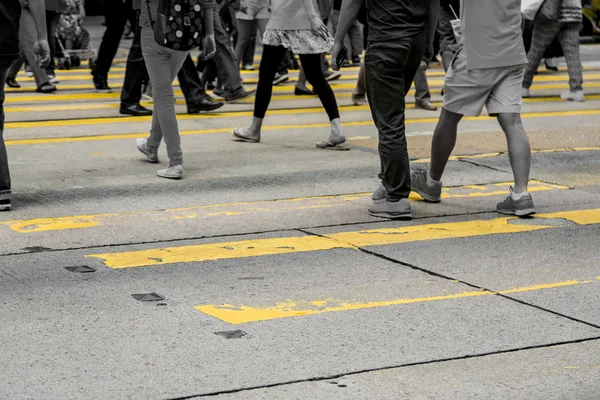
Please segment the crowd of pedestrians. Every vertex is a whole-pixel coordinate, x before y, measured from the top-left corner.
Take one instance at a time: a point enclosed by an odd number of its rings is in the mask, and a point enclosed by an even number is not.
[[[507,198],[496,207],[498,212],[523,216],[536,212],[527,188],[531,159],[528,139],[520,119],[522,97],[528,97],[534,76],[543,58],[548,69],[555,70],[554,58],[564,53],[568,69],[570,90],[561,96],[564,100],[584,101],[582,70],[579,52],[579,31],[582,19],[582,0],[546,0],[555,6],[557,19],[523,22],[519,0],[192,0],[195,8],[185,15],[187,25],[202,24],[190,41],[196,40],[201,30],[204,37],[196,64],[188,51],[159,42],[156,30],[164,0],[106,0],[105,31],[91,74],[94,87],[98,92],[110,92],[109,72],[128,21],[133,34],[121,96],[121,114],[153,117],[149,137],[136,140],[136,148],[152,163],[158,163],[158,148],[164,139],[170,166],[157,172],[160,177],[180,180],[184,175],[182,150],[174,103],[173,81],[178,78],[190,114],[211,110],[255,96],[253,117],[249,126],[233,129],[233,140],[255,143],[261,141],[261,128],[269,106],[274,86],[289,81],[289,68],[301,69],[293,92],[298,96],[317,94],[331,122],[330,136],[315,145],[320,149],[348,150],[336,98],[328,82],[340,78],[340,67],[360,66],[359,78],[351,99],[354,105],[369,105],[379,134],[380,186],[373,194],[373,204],[368,211],[373,216],[396,219],[411,218],[409,195],[412,189],[429,202],[441,201],[442,176],[456,141],[458,126],[463,116],[478,116],[485,105],[489,115],[495,116],[506,135],[515,184]],[[37,92],[48,93],[56,90],[56,30],[67,8],[83,20],[83,0],[2,0],[0,7],[0,81],[17,88],[17,74],[24,62],[37,83]],[[411,170],[406,140],[405,97],[414,83],[416,107],[435,112],[425,70],[439,56],[447,74],[443,90],[444,102],[432,142],[430,168]],[[10,209],[10,177],[2,133],[4,112],[0,109],[0,209]],[[258,40],[262,45],[257,91],[244,88],[240,70],[253,70],[254,50]],[[142,93],[152,93],[153,111],[141,105]],[[184,35],[178,30],[171,39],[176,42]],[[4,98],[4,84],[0,89],[0,108]],[[331,51],[333,70],[325,56]],[[183,21],[171,18],[174,26]],[[203,21],[193,16],[196,11]]]

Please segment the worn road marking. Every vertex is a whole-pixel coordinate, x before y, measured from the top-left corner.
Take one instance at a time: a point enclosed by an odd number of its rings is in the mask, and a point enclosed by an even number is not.
[[[474,220],[458,222],[418,225],[406,226],[394,228],[341,232],[317,237],[313,236],[303,236],[280,238],[250,240],[135,251],[86,255],[89,257],[101,259],[107,267],[117,269],[182,263],[199,262],[222,259],[233,259],[269,255],[329,250],[339,248],[357,250],[362,247],[405,243],[419,241],[527,232],[549,229],[559,229],[563,226],[533,222],[528,224],[528,220],[520,220],[514,217],[505,217],[489,220]],[[600,209],[593,209],[544,214],[540,214],[538,218],[562,219],[581,225],[600,224]]]
[[[568,83],[561,83],[545,85],[541,85],[537,82],[559,82],[568,81],[568,76],[562,75],[542,76],[534,80],[534,85],[530,88],[533,90],[540,90],[566,88],[569,87]],[[337,83],[347,81],[356,81],[359,75],[343,75],[340,79],[330,83],[331,88],[346,89],[352,89],[356,86],[356,82],[348,83]],[[60,84],[60,90],[94,90],[94,84]],[[14,93],[31,92],[35,91],[35,86],[25,86],[18,88],[6,88],[6,93]],[[429,88],[441,88],[444,83],[444,79],[428,79]],[[274,86],[273,92],[291,91],[291,86],[288,85],[284,86]],[[591,82],[588,80],[596,78],[589,78],[586,82],[586,88],[593,87],[600,87],[600,82]],[[258,78],[246,78],[243,83],[247,84],[254,85],[258,82]],[[120,91],[122,87],[122,83],[111,83],[111,89]],[[296,80],[291,78],[290,83]],[[594,73],[593,76],[600,76]],[[68,78],[64,80],[72,80]]]
[[[296,213],[301,210],[321,208],[343,208],[367,201],[371,197],[371,192],[365,193],[299,198],[270,201],[241,202],[229,204],[218,204],[156,211],[152,210],[122,213],[98,214],[22,220],[0,221],[0,225],[8,226],[15,232],[30,234],[44,232],[91,228],[102,226],[113,226],[117,229],[122,229],[125,224],[137,224],[141,222],[156,221],[162,224],[166,221],[208,219],[219,217],[237,217],[250,214],[269,214],[287,212]],[[505,195],[510,182],[501,183],[444,188],[442,195],[443,199],[482,197]],[[537,181],[531,181],[529,188],[529,192],[534,192],[569,189],[565,186],[555,185]],[[415,193],[411,193],[411,200],[423,200]]]
[[[145,133],[134,133],[132,134],[116,134],[70,137],[39,138],[35,139],[14,139],[5,141],[6,145],[23,145],[96,141],[127,139],[137,138]],[[556,117],[568,117],[577,116],[596,115],[600,114],[600,110],[575,110],[571,111],[543,112],[524,113],[520,116],[524,119],[533,118]],[[325,128],[331,127],[329,123],[317,123],[313,124],[303,124],[287,125],[265,126],[261,129],[268,131],[281,130]],[[181,131],[180,135],[196,135],[222,133],[231,133],[232,128],[210,128],[197,130]],[[434,123],[439,122],[436,116],[435,118],[423,118],[407,119],[405,124]],[[45,121],[47,122],[25,123],[13,123],[17,127],[32,127],[26,124],[35,124],[41,127],[47,126],[61,121]],[[345,122],[344,126],[373,126],[373,120],[363,121]],[[296,110],[273,110],[271,114],[279,113],[284,115],[300,113],[301,109]],[[471,121],[478,121],[491,119],[485,115],[478,117],[466,117],[462,120]],[[115,121],[130,122],[133,120],[142,120],[148,117],[131,117],[130,119],[126,118],[114,118]],[[252,116],[252,111],[235,113],[235,114]],[[231,114],[225,113],[214,115],[231,117]],[[313,112],[312,109],[304,109],[303,113]],[[105,124],[100,121],[96,124]],[[110,118],[99,120],[112,120]],[[318,112],[323,112],[320,107]],[[57,123],[56,126],[64,126]],[[211,114],[210,118],[215,118]],[[202,117],[210,117],[206,115]]]
[[[233,305],[229,304],[217,305],[202,305],[194,307],[205,314],[231,324],[239,324],[269,320],[336,312],[357,310],[440,301],[487,296],[502,294],[506,295],[516,293],[530,292],[565,287],[596,283],[600,283],[600,277],[593,280],[573,280],[535,285],[504,290],[498,292],[481,290],[477,291],[465,291],[447,295],[441,295],[417,298],[407,298],[368,302],[351,302],[340,300],[329,299],[309,301],[297,301],[291,300],[268,307],[254,307],[243,305]]]
[[[45,105],[21,107],[5,107],[6,114],[40,112],[68,111],[113,109],[115,110],[120,107],[120,103],[116,102],[112,103],[80,104]],[[558,96],[553,97],[547,97],[529,98],[523,99],[523,103],[536,103],[565,102]],[[299,101],[298,96],[292,95],[276,95],[272,97],[272,101]],[[336,98],[347,98],[351,97],[352,93],[336,93]],[[600,99],[600,95],[586,95],[586,100],[596,100]],[[364,109],[353,106],[346,111],[359,111]],[[239,104],[251,104],[255,101],[252,99],[237,103]],[[414,109],[416,108],[414,103],[408,103],[406,109]],[[147,107],[152,106],[152,102],[141,102],[141,105]],[[431,103],[441,108],[442,102],[434,101]],[[176,104],[182,105],[186,104],[184,100],[176,100]],[[316,96],[305,97],[304,100],[316,99]],[[211,115],[212,113],[197,114],[196,119],[202,115]],[[186,113],[178,113],[178,116],[189,115]],[[343,111],[345,106],[341,106]]]
[[[557,153],[570,152],[593,151],[600,151],[600,147],[596,146],[591,146],[587,147],[576,147],[568,148],[546,149],[532,149],[531,152],[532,154],[545,153]],[[509,154],[506,152],[493,152],[491,153],[487,153],[468,155],[461,155],[453,156],[449,157],[449,161],[453,161],[475,159],[480,159],[487,158],[496,157]],[[429,163],[431,158],[421,158],[417,159],[411,160],[412,163]]]

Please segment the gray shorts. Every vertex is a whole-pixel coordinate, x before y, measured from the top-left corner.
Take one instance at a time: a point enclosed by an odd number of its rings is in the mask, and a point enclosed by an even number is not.
[[[457,52],[447,73],[444,84],[444,108],[451,112],[468,116],[479,116],[485,106],[489,115],[493,116],[502,113],[520,113],[522,102],[521,92],[523,79],[526,66],[522,65],[507,67],[467,70],[466,52],[462,49]]]

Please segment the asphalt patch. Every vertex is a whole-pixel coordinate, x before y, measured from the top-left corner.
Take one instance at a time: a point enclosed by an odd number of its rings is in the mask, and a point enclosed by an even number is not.
[[[92,273],[96,271],[94,268],[84,265],[83,266],[79,266],[65,267],[65,269],[71,272],[76,273]]]
[[[241,330],[235,330],[233,331],[229,331],[215,332],[215,334],[222,337],[226,339],[239,339],[247,336],[248,335],[245,331]]]
[[[146,302],[160,301],[165,299],[165,297],[153,292],[152,293],[132,294],[132,295],[135,299],[139,301]]]

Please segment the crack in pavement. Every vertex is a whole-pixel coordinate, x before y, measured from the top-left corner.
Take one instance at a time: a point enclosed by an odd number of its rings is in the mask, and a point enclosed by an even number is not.
[[[368,255],[415,270],[425,273],[429,275],[453,282],[460,283],[472,288],[486,292],[489,292],[496,296],[542,311],[563,318],[598,329],[600,329],[600,325],[599,325],[586,321],[549,309],[508,296],[497,291],[456,278],[433,271],[408,263],[395,259],[365,248],[353,246],[358,250]],[[327,236],[314,233],[307,230],[299,230],[305,234],[325,238],[330,238]]]
[[[242,393],[243,392],[285,386],[302,383],[315,382],[319,382],[367,373],[417,366],[464,360],[487,357],[489,356],[514,353],[524,351],[562,346],[572,344],[576,344],[600,340],[600,336],[592,337],[568,341],[556,342],[538,345],[534,345],[508,349],[474,354],[416,362],[359,370],[336,374],[281,382],[242,388],[223,390],[213,392],[168,398],[164,400],[190,400],[205,397],[213,397],[226,394]]]
[[[148,245],[174,243],[228,237],[235,237],[255,235],[269,234],[298,231],[302,232],[306,229],[318,229],[366,225],[373,225],[382,223],[382,220],[372,220],[368,221],[363,221],[347,223],[319,225],[307,227],[278,229],[259,231],[236,233],[232,233],[171,239],[166,240],[164,239],[123,243],[115,243],[100,245],[72,247],[56,249],[47,248],[46,250],[33,252],[29,251],[0,254],[0,257],[16,256],[23,255],[69,251],[99,249],[116,247]],[[413,218],[413,221],[426,221],[430,219],[453,217],[459,217],[489,215],[496,215],[496,213],[491,211],[480,211],[476,212],[468,212],[462,213],[437,215]]]

